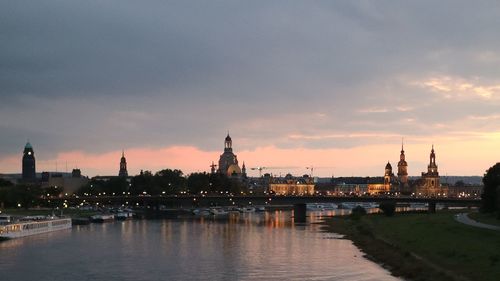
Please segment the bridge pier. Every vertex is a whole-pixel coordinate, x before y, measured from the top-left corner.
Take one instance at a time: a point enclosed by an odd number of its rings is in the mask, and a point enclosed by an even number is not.
[[[436,213],[436,202],[428,202],[428,212],[431,213]]]
[[[293,215],[294,213],[294,222],[297,223],[305,223],[306,221],[306,215],[307,207],[305,203],[296,203],[298,204],[294,204]]]

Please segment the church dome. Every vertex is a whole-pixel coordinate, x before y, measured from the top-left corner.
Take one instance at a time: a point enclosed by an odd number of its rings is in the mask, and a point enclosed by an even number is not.
[[[385,169],[391,169],[392,171],[392,167],[390,163],[388,162],[385,167]]]
[[[237,164],[233,164],[228,167],[227,174],[230,176],[234,174],[241,174],[241,170],[239,166]]]
[[[225,139],[225,141],[231,141],[231,138],[229,134],[228,134]]]
[[[27,142],[25,146],[26,149],[32,149],[32,144],[31,146],[30,142]]]

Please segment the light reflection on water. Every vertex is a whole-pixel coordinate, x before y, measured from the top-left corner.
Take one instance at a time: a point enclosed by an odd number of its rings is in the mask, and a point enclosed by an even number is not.
[[[290,212],[279,211],[260,213],[234,214],[222,219],[202,218],[179,220],[142,220],[77,226],[70,230],[39,235],[0,243],[0,264],[1,280],[188,280],[399,280],[389,275],[386,270],[362,257],[362,253],[347,240],[337,239],[338,235],[318,232],[319,226],[311,223],[317,222],[324,216],[329,216],[346,211],[336,210],[310,213],[307,224],[294,224]]]

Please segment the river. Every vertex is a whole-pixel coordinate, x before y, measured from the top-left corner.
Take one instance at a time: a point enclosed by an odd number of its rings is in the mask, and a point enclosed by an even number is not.
[[[111,281],[118,280],[290,280],[398,280],[382,267],[364,258],[362,253],[349,240],[341,239],[336,234],[319,232],[320,227],[313,223],[321,220],[321,215],[332,215],[327,212],[310,214],[307,224],[294,224],[289,211],[275,211],[262,213],[234,214],[224,219],[203,218],[176,220],[136,220],[77,226],[67,230],[0,242],[0,280],[4,281],[103,280]]]

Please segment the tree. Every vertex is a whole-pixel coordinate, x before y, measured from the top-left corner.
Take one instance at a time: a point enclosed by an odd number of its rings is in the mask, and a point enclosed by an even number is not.
[[[500,211],[499,193],[497,195],[500,185],[500,163],[496,163],[495,165],[489,168],[483,178],[483,182],[484,186],[483,188],[483,192],[481,196],[482,198],[480,211],[486,213],[491,213],[496,211]]]
[[[139,175],[133,177],[131,181],[131,187],[130,192],[135,195],[142,194],[144,191],[150,194],[153,192],[151,192],[153,188],[154,182],[154,177],[150,171],[141,171]]]
[[[27,208],[35,206],[39,204],[39,200],[42,192],[40,187],[31,185],[15,185],[0,188],[0,201],[6,208],[13,207],[19,207]]]
[[[396,202],[394,201],[388,201],[386,202],[381,202],[379,205],[379,209],[381,209],[386,216],[393,216],[395,212],[396,208]]]
[[[190,174],[187,180],[187,185],[190,192],[194,194],[198,193],[202,191],[209,191],[211,187],[210,176],[206,173],[194,173]]]
[[[183,175],[182,171],[177,169],[171,170],[173,169],[166,169],[159,171],[155,174],[154,178],[155,182],[154,189],[152,194],[158,194],[164,192],[168,194],[174,194],[182,190],[185,190],[186,184],[186,179]]]

